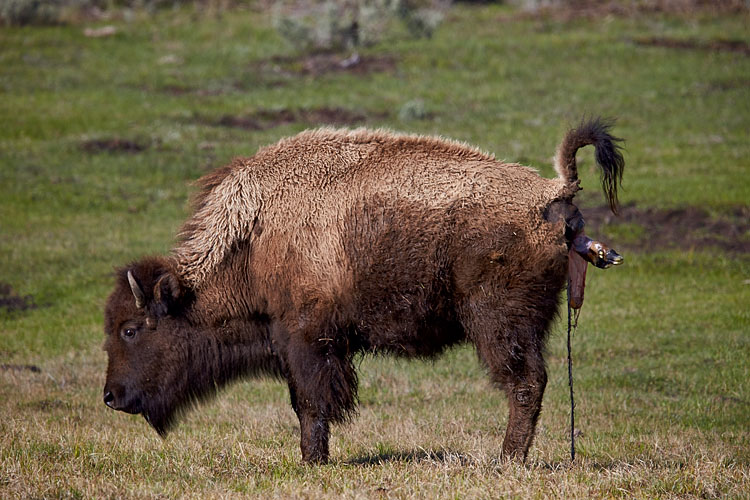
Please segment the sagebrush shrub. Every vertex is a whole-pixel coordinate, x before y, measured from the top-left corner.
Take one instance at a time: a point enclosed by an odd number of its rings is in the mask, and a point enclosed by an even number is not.
[[[59,22],[60,10],[61,6],[59,0],[0,0],[0,18],[4,24],[9,25],[19,26],[35,24],[38,25],[55,24]]]
[[[282,2],[276,6],[274,13],[274,25],[280,34],[298,48],[305,49],[309,48],[343,50],[353,50],[358,47],[371,45],[382,40],[390,22],[399,19],[406,27],[411,35],[417,37],[430,37],[444,17],[444,13],[450,4],[450,0],[324,0],[309,2]]]

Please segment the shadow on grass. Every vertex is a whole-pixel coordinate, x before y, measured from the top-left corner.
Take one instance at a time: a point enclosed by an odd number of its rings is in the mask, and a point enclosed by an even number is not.
[[[415,450],[391,451],[361,455],[342,462],[346,465],[363,466],[378,466],[393,462],[412,463],[432,462],[447,465],[464,466],[481,466],[500,471],[508,469],[520,469],[545,471],[555,473],[564,473],[571,470],[587,470],[597,472],[608,472],[634,470],[638,468],[659,469],[667,470],[684,468],[688,462],[679,460],[668,460],[660,461],[641,457],[630,460],[613,459],[605,460],[577,457],[576,461],[572,462],[568,459],[550,461],[542,460],[528,460],[524,463],[504,460],[499,456],[486,460],[456,451],[446,450],[435,451],[419,449]]]
[[[435,451],[431,450],[417,449],[419,450],[401,451],[388,451],[372,454],[367,454],[349,459],[343,463],[349,465],[376,466],[391,462],[435,462],[465,466],[475,464],[477,461],[474,457],[454,451],[446,450]]]

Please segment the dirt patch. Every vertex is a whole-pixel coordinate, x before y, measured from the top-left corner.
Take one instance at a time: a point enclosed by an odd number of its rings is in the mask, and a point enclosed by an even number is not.
[[[5,309],[9,311],[22,311],[35,308],[37,307],[31,295],[20,296],[14,291],[10,285],[0,282],[0,309]]]
[[[228,93],[236,89],[233,84],[224,84],[211,85],[204,87],[192,86],[180,83],[181,84],[169,84],[159,85],[155,84],[137,85],[125,85],[124,88],[141,92],[166,94],[166,95],[178,97],[183,96],[194,96],[205,97],[223,95]]]
[[[362,55],[358,54],[348,55],[335,52],[316,52],[299,56],[276,56],[258,63],[257,68],[260,72],[286,76],[309,75],[315,77],[331,73],[347,73],[357,75],[367,75],[375,73],[391,73],[395,71],[397,64],[396,56],[386,54],[374,55]]]
[[[119,152],[130,153],[132,154],[141,152],[148,148],[148,145],[142,142],[119,138],[107,138],[105,139],[95,139],[83,141],[80,146],[82,150],[91,153],[112,153]]]
[[[420,450],[386,452],[359,456],[348,460],[347,464],[353,465],[370,466],[379,466],[391,462],[431,462],[459,464],[463,466],[472,466],[476,461],[471,457],[458,452],[447,450],[436,450],[438,451],[420,449]]]
[[[158,91],[174,96],[195,95],[203,97],[216,96],[226,93],[226,90],[218,88],[211,89],[207,88],[196,88],[180,85],[166,85],[158,88]]]
[[[709,91],[727,91],[731,90],[740,89],[750,88],[750,78],[746,79],[740,78],[736,78],[727,80],[719,81],[715,81],[703,86],[703,88]]]
[[[264,130],[274,128],[278,126],[296,123],[303,123],[311,125],[329,125],[340,126],[361,124],[373,119],[383,119],[387,117],[387,113],[368,113],[340,108],[315,108],[311,109],[291,110],[287,109],[275,110],[259,110],[251,114],[237,115],[224,115],[217,119],[210,119],[200,116],[197,121],[210,125],[237,128],[248,130]]]
[[[41,373],[41,369],[36,365],[24,364],[0,364],[0,370],[5,371],[29,371],[33,373]]]
[[[637,45],[692,50],[701,50],[721,52],[731,52],[746,55],[750,55],[750,44],[742,40],[726,39],[700,40],[690,38],[688,39],[681,39],[666,37],[648,37],[644,38],[638,38],[633,40]]]
[[[512,21],[516,19],[547,19],[555,21],[569,21],[577,19],[601,19],[608,16],[621,17],[639,17],[662,13],[681,16],[693,16],[699,13],[706,14],[723,14],[746,13],[750,10],[744,0],[645,0],[624,2],[620,0],[554,0],[543,3],[542,7],[522,10],[521,12],[502,16],[499,21]]]
[[[663,249],[678,249],[691,250],[716,249],[735,254],[750,254],[750,206],[736,207],[720,215],[712,215],[702,208],[690,206],[672,209],[642,209],[633,204],[620,207],[620,216],[614,216],[606,206],[581,207],[586,223],[586,233],[593,238],[601,238],[616,248],[637,251],[653,251]]]
[[[68,403],[59,399],[43,399],[34,401],[23,403],[19,405],[19,409],[26,409],[30,410],[46,412],[51,410],[64,409],[69,409],[71,405]]]

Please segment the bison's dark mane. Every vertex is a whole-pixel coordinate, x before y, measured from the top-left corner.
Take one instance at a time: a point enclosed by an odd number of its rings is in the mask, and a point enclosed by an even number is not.
[[[170,390],[148,395],[143,408],[143,416],[161,436],[165,436],[186,410],[217,395],[221,388],[242,378],[268,374],[281,379],[281,368],[276,357],[272,353],[268,331],[270,324],[267,317],[257,317],[254,321],[235,324],[229,323],[217,329],[187,329],[183,326],[173,331],[171,348],[181,350],[185,357],[185,365],[167,367],[163,383],[168,384]],[[250,329],[255,329],[254,335],[246,335]]]

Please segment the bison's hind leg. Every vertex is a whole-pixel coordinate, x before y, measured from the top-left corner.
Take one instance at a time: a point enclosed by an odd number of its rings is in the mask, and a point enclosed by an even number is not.
[[[488,368],[493,383],[505,392],[509,405],[509,417],[502,450],[503,457],[525,460],[533,439],[547,381],[547,376],[543,355],[544,336],[548,321],[538,316],[532,308],[513,308],[512,292],[504,291],[503,306],[486,287],[481,292],[467,299],[461,309],[462,320],[469,338],[475,345],[480,358]]]
[[[509,402],[509,417],[502,452],[504,457],[525,460],[535,434],[537,422],[542,408],[542,400],[547,381],[546,369],[540,352],[536,350],[530,350],[522,354],[523,358],[520,362],[524,367],[510,375],[503,385]]]

